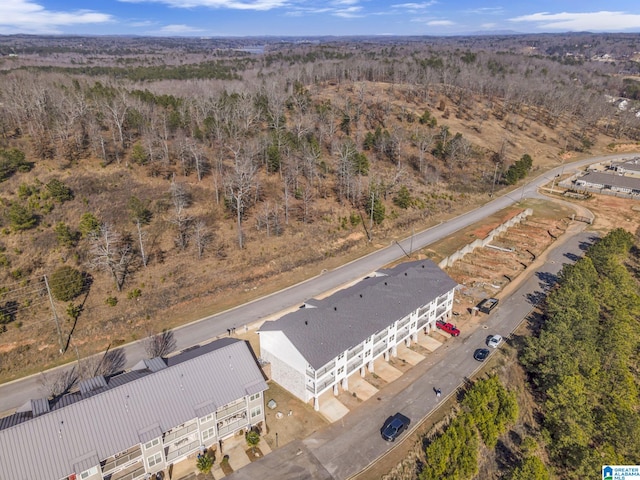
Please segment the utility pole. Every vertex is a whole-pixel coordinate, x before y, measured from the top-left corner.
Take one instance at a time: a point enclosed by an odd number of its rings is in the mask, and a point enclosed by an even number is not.
[[[50,302],[57,331],[59,343],[59,349],[60,355],[64,353],[62,337],[59,321],[55,308],[47,277],[46,275],[43,276],[48,295]]]
[[[370,231],[372,231],[373,225],[374,209],[375,191],[372,190],[371,201],[370,221]]]
[[[489,196],[492,198],[494,193],[495,185],[497,178],[497,172],[499,163],[497,162],[496,161],[495,167],[494,174],[491,191]]]

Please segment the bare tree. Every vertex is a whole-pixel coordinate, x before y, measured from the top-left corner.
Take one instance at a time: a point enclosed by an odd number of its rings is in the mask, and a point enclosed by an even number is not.
[[[142,226],[150,223],[152,217],[152,213],[143,202],[134,196],[130,198],[128,206],[132,220],[136,226],[141,257],[144,267],[146,267],[148,262],[148,258],[145,251],[145,246],[146,232],[142,231]]]
[[[100,376],[111,376],[123,371],[126,365],[126,356],[123,349],[119,349],[113,350],[107,349],[104,353],[90,356],[79,361],[78,380],[84,380]]]
[[[174,210],[173,215],[169,221],[176,226],[177,234],[176,232],[175,243],[181,250],[185,250],[188,244],[189,236],[189,227],[191,226],[193,219],[185,210],[191,205],[191,197],[182,183],[175,182],[175,177],[172,181],[170,189]]]
[[[211,232],[204,221],[200,220],[194,224],[193,229],[192,236],[197,249],[198,258],[202,258],[203,255],[206,248],[211,242],[213,238],[213,234]]]
[[[233,170],[229,173],[225,179],[225,185],[228,197],[232,208],[236,214],[236,218],[238,234],[238,244],[241,249],[244,248],[244,237],[242,227],[243,214],[248,205],[252,193],[256,188],[256,178],[257,168],[249,156],[241,149],[234,150],[235,160]]]
[[[96,269],[105,271],[111,274],[113,278],[118,291],[121,291],[133,259],[130,241],[122,235],[114,230],[110,224],[103,223],[97,231],[91,233],[90,238],[90,251],[91,255],[90,266]]]
[[[48,373],[41,373],[40,382],[50,397],[55,398],[65,394],[78,382],[78,375],[75,365],[71,369],[64,369]]]
[[[149,358],[164,357],[173,351],[176,347],[176,341],[173,332],[170,330],[163,330],[162,332],[154,335],[149,333],[148,337],[143,341],[145,352]]]

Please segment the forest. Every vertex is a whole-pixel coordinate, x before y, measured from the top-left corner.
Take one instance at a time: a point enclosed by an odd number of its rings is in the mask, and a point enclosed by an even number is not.
[[[577,154],[615,151],[616,146],[640,141],[640,120],[633,86],[639,70],[639,35],[581,35],[436,38],[178,39],[7,36],[0,38],[0,321],[0,378],[6,380],[153,334],[291,284],[488,200],[490,196]]]

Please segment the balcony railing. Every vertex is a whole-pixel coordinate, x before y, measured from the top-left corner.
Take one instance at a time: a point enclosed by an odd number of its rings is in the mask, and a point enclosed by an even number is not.
[[[190,441],[185,443],[178,448],[171,451],[167,453],[167,464],[173,461],[177,458],[182,457],[198,449],[201,443],[197,437]]]
[[[226,418],[225,420],[218,422],[217,428],[219,437],[225,436],[229,433],[232,433],[241,428],[247,425],[247,414],[246,409],[245,411],[238,413],[232,417]]]
[[[387,345],[386,342],[382,344],[373,349],[373,357],[377,357],[379,354],[387,349]]]
[[[347,364],[347,372],[348,376],[350,374],[357,369],[362,366],[362,359],[359,357]]]
[[[332,377],[324,381],[317,386],[317,392],[319,393],[323,391],[327,386],[332,385],[335,383],[335,377],[332,376]]]
[[[359,346],[355,347],[347,352],[347,360],[350,360],[355,356],[361,353],[363,349],[363,345],[357,345]]]
[[[122,470],[104,475],[103,480],[135,480],[139,478],[144,478],[145,473],[145,468],[141,459],[138,462]]]
[[[216,417],[219,419],[225,417],[234,413],[238,411],[246,409],[246,404],[244,400],[242,400],[229,405],[220,409],[216,411]]]
[[[383,331],[374,336],[374,344],[377,344],[380,340],[385,339],[386,339],[388,335],[388,331],[386,330]]]
[[[399,330],[403,327],[407,325],[410,321],[411,320],[410,317],[408,317],[404,319],[399,321],[397,325],[397,329]]]
[[[167,444],[187,435],[192,432],[198,429],[198,426],[196,422],[194,422],[178,430],[170,432],[165,435],[163,439],[164,444]]]
[[[142,451],[140,445],[138,445],[116,456],[112,457],[106,461],[102,469],[103,474],[106,474],[124,465],[133,461],[142,456]]]
[[[417,327],[418,329],[422,327],[428,323],[429,321],[428,315],[418,320],[417,325]]]
[[[443,307],[439,307],[436,311],[436,317],[438,318],[445,314],[447,310],[447,307],[445,306],[441,306]]]

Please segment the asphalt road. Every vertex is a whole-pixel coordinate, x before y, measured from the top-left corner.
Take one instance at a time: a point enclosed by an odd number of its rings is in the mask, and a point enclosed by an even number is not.
[[[461,229],[526,198],[540,196],[537,192],[538,187],[550,182],[560,172],[568,173],[572,169],[587,164],[630,157],[632,154],[597,157],[561,165],[552,170],[541,175],[522,186],[476,209],[392,245],[335,269],[273,294],[224,312],[204,318],[174,330],[177,351],[201,343],[218,336],[225,334],[228,328],[243,326],[300,304],[308,299],[363,277],[389,263],[403,257],[406,252],[415,251],[450,235]],[[7,412],[20,406],[30,399],[42,398],[48,395],[43,387],[40,373],[22,379],[0,385],[0,412]],[[130,368],[141,359],[146,357],[143,346],[139,341],[118,348],[125,356],[125,368]],[[54,369],[58,371],[73,368],[72,364]]]
[[[533,271],[528,272],[525,280],[507,298],[503,298],[499,307],[475,330],[451,339],[424,360],[339,421],[301,441],[295,441],[244,467],[227,478],[231,480],[252,480],[256,478],[263,480],[329,480],[348,479],[365,469],[391,449],[391,445],[381,438],[380,429],[385,419],[399,411],[412,419],[412,429],[437,408],[438,403],[445,400],[447,396],[456,394],[457,389],[483,365],[472,358],[475,349],[485,347],[489,335],[500,334],[509,342],[512,332],[544,296],[549,288],[556,282],[558,273],[564,264],[572,263],[581,256],[594,239],[593,234],[583,232],[571,237],[548,253],[544,263]],[[444,398],[438,399],[433,392],[436,387],[442,390]],[[499,348],[492,351],[491,356],[502,354]],[[400,440],[410,434],[405,432]]]

